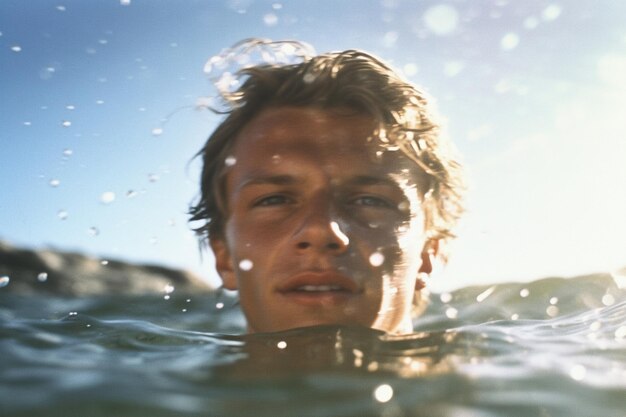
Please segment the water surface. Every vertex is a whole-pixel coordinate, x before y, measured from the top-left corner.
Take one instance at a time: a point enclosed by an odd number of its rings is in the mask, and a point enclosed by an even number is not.
[[[231,300],[211,295],[195,296],[173,292],[167,300],[162,296],[107,296],[69,299],[50,296],[19,296],[0,293],[0,414],[5,417],[32,416],[450,416],[581,416],[626,417],[626,291],[617,288],[608,275],[566,280],[550,279],[527,283],[465,288],[448,294],[435,294],[425,315],[416,321],[416,333],[396,338],[374,330],[356,327],[332,326],[299,329],[278,333],[241,336],[245,323]]]

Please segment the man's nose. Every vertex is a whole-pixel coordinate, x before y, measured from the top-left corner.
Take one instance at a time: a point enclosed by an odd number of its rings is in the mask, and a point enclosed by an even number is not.
[[[331,204],[321,197],[317,202],[310,205],[303,217],[302,221],[298,230],[294,236],[294,242],[298,251],[310,251],[329,252],[340,254],[346,251],[349,245],[349,239],[340,226],[339,219],[334,210]]]

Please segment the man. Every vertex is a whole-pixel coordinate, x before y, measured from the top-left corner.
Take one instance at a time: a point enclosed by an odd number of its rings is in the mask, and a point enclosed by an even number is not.
[[[249,332],[267,332],[324,324],[361,325],[393,333],[411,333],[414,307],[424,286],[423,277],[431,272],[435,256],[443,256],[442,249],[462,211],[460,165],[452,158],[447,143],[440,138],[423,93],[400,78],[388,66],[364,52],[352,50],[303,58],[301,63],[258,65],[240,70],[242,85],[225,96],[232,108],[200,152],[204,159],[200,200],[191,209],[192,220],[206,223],[196,231],[208,240],[216,258],[216,267],[225,288],[238,291]],[[247,41],[248,49],[279,44]]]

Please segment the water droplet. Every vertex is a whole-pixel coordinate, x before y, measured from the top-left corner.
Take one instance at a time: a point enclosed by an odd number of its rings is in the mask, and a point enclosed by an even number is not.
[[[574,366],[570,368],[569,374],[571,378],[577,381],[580,381],[584,379],[586,375],[586,368],[582,365],[574,365]]]
[[[542,11],[542,19],[546,21],[552,21],[556,19],[560,16],[561,12],[561,7],[555,4],[552,4],[548,6]]]
[[[220,302],[216,303],[216,308],[218,309],[222,309],[224,307],[224,303]]]
[[[476,301],[479,303],[480,303],[489,297],[494,291],[496,287],[497,286],[493,286],[484,291],[476,297]]]
[[[114,192],[110,191],[108,191],[101,194],[100,199],[101,203],[105,204],[109,204],[113,202],[114,201],[116,197]]]
[[[519,314],[515,313],[511,315],[511,320],[518,320],[519,318]]]
[[[530,292],[527,288],[522,288],[524,289],[520,290],[520,297],[525,298],[529,296]]]
[[[616,339],[625,339],[626,337],[626,326],[621,326],[615,331],[615,335]]]
[[[370,255],[369,260],[370,264],[375,267],[381,266],[384,262],[385,258],[383,254],[379,252],[375,252]]]
[[[454,7],[447,5],[437,5],[427,9],[423,17],[426,28],[435,34],[441,36],[450,34],[456,29],[459,19],[459,15],[457,11]]]
[[[42,272],[38,274],[37,279],[40,282],[46,282],[48,278],[48,274],[46,272]]]
[[[398,209],[401,211],[405,212],[409,210],[410,206],[409,202],[407,201],[403,201],[398,204]]]
[[[163,297],[165,300],[169,300],[171,298],[170,295],[166,295]]]
[[[126,197],[128,198],[132,198],[136,197],[138,193],[136,191],[132,190],[128,190],[126,193]]]
[[[99,229],[95,227],[90,227],[87,232],[90,236],[94,236],[94,237],[99,235]]]
[[[32,123],[30,121],[26,121],[22,123],[26,126],[31,126]]]
[[[244,271],[250,271],[253,267],[253,263],[251,260],[247,259],[244,259],[239,262],[239,268]]]
[[[68,216],[68,212],[65,210],[59,210],[57,213],[57,217],[62,220],[66,220]]]
[[[511,50],[518,46],[520,40],[518,35],[514,33],[510,32],[511,33],[508,33],[501,39],[500,44],[502,49],[506,51]]]
[[[159,176],[156,174],[151,173],[149,174],[148,175],[148,180],[153,183],[159,180]]]
[[[120,5],[125,6],[129,6],[131,4],[131,0],[120,0]]]
[[[63,120],[65,121],[62,121],[61,125],[64,127],[70,127],[72,125],[71,121]]]
[[[558,307],[553,305],[552,305],[546,308],[546,314],[550,317],[555,317],[558,315],[559,311]]]
[[[233,156],[228,156],[225,160],[225,165],[230,167],[231,166],[235,165],[237,161],[235,157]]]
[[[99,99],[98,101],[97,99],[95,103],[99,105],[105,104],[104,103],[104,101]]]
[[[98,42],[99,44],[104,45],[108,44],[108,40],[104,39],[99,39]]]
[[[67,104],[66,109],[71,110],[75,110],[75,106],[73,105],[68,105]]]
[[[191,301],[191,299],[186,299],[185,301],[188,303],[192,302]]]
[[[274,3],[273,2],[272,7],[274,10],[279,10],[283,8],[281,7],[283,7],[281,3]]]
[[[307,84],[313,83],[315,81],[316,77],[315,75],[311,73],[308,73],[303,76],[303,82]]]
[[[375,389],[373,395],[377,402],[385,403],[391,400],[393,396],[393,389],[390,385],[386,384],[382,384]]]
[[[22,49],[19,45],[15,45],[11,47],[11,50],[14,52],[21,52],[22,50]]]
[[[590,328],[591,331],[597,331],[602,327],[602,323],[600,321],[596,321],[592,323],[589,328]]]
[[[49,185],[52,187],[56,187],[55,188],[59,186],[60,184],[60,180],[56,179],[52,179],[49,181]]]
[[[10,277],[5,275],[6,276],[0,276],[0,288],[5,287],[9,284],[10,280]]]
[[[68,157],[72,155],[73,154],[73,150],[68,148],[67,148],[63,150],[63,156]]]
[[[58,5],[60,6],[56,6],[56,8],[57,10],[62,12],[66,11],[66,7],[62,5]]]
[[[183,313],[187,312],[187,309],[183,309],[181,310]]]
[[[73,312],[69,312],[69,316],[76,316],[79,314],[75,311],[71,311]]]
[[[533,16],[529,16],[523,21],[523,25],[526,29],[530,30],[534,29],[538,26],[539,22],[539,20],[537,18]]]
[[[281,156],[276,154],[272,156],[272,163],[275,164],[279,164],[281,161]]]
[[[276,14],[272,13],[268,13],[263,16],[263,21],[265,25],[269,27],[274,26],[278,23],[278,18]]]
[[[383,36],[382,42],[385,47],[390,48],[394,47],[399,37],[399,35],[397,31],[387,31]]]
[[[103,266],[104,266],[108,265],[109,261],[107,260],[101,260],[100,264]]]
[[[609,294],[605,294],[602,298],[602,303],[606,306],[610,306],[614,304],[615,303],[615,299],[613,295]]]
[[[444,64],[444,74],[449,77],[454,77],[457,75],[464,69],[465,65],[463,62],[459,61],[449,61]]]
[[[458,314],[458,310],[452,307],[449,307],[446,311],[445,313],[448,318],[453,319],[457,318]]]
[[[440,295],[440,299],[442,303],[447,303],[451,301],[452,299],[452,294],[448,293],[443,293]]]
[[[152,135],[155,136],[159,136],[163,133],[163,129],[161,128],[156,128],[152,129]]]
[[[556,297],[552,297],[549,302],[550,302],[551,305],[556,305],[558,302],[558,298]]]
[[[287,347],[287,343],[284,341],[280,341],[277,343],[277,347],[280,349],[285,349]]]
[[[418,73],[419,67],[414,63],[409,63],[403,66],[403,71],[405,75],[409,76],[413,76],[417,74]]]
[[[174,285],[168,284],[166,286],[165,284],[163,291],[168,294],[173,292],[175,289]]]

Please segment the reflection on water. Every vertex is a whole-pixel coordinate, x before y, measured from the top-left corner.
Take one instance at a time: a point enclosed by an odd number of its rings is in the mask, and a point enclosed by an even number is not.
[[[239,335],[245,326],[241,315],[223,295],[196,296],[172,293],[168,301],[161,296],[65,298],[0,294],[0,415],[5,416],[114,416],[416,416],[594,416],[623,417],[626,404],[626,292],[616,287],[609,276],[594,276],[568,280],[550,279],[527,284],[506,284],[470,288],[434,296],[426,314],[418,320],[415,334],[391,337],[379,331],[357,327],[324,326],[267,334]],[[455,318],[448,314],[450,308],[456,311]]]

